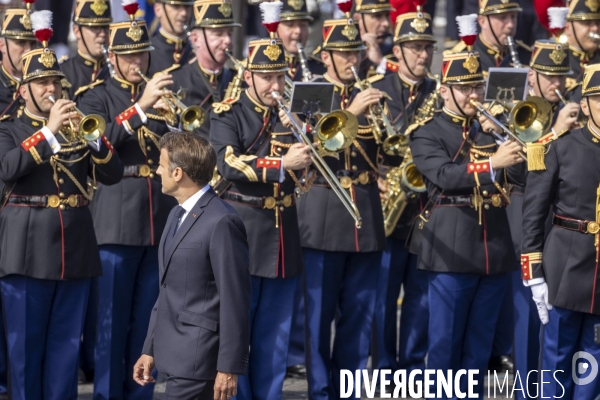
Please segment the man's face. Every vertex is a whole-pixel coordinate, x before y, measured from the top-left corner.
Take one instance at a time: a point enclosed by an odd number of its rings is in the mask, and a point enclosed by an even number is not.
[[[536,71],[530,70],[529,75],[529,79],[530,85],[533,89],[536,96],[539,96],[544,98],[550,102],[555,103],[559,102],[560,98],[556,92],[558,89],[561,93],[565,90],[566,78],[565,76],[546,75],[540,73],[536,73]]]
[[[83,52],[88,54],[95,59],[99,59],[103,57],[102,48],[106,43],[108,35],[108,26],[82,26],[74,25],[73,30],[78,42],[78,49]]]
[[[586,20],[584,21],[577,21],[567,22],[565,32],[569,44],[578,48],[581,46],[581,50],[588,52],[592,52],[598,50],[598,42],[596,42],[589,37],[589,33],[600,33],[600,20]]]
[[[342,82],[347,83],[352,81],[355,79],[350,67],[358,68],[361,60],[361,55],[359,51],[322,51],[321,56],[324,63],[327,68],[327,74],[331,77],[335,78],[337,76]],[[335,68],[333,67],[335,62]],[[335,74],[337,69],[337,75]]]
[[[431,65],[435,48],[434,43],[427,41],[420,40],[418,41],[413,41],[394,46],[393,50],[394,54],[399,61],[401,72],[410,79],[417,80],[423,79],[427,74],[427,69],[431,67]]]
[[[296,20],[292,21],[281,21],[277,29],[278,36],[282,39],[285,50],[289,53],[297,55],[298,51],[296,44],[299,43],[303,46],[305,45],[308,39],[309,29],[308,21],[304,20]]]
[[[209,49],[218,64],[224,65],[228,59],[228,57],[225,52],[227,49],[231,49],[233,34],[233,27],[224,27],[222,28],[212,28],[194,29],[191,33],[191,44],[195,47],[197,56],[200,60],[204,59],[208,59],[212,60],[209,53]],[[207,37],[205,42],[204,33]]]
[[[177,36],[182,36],[185,31],[184,26],[189,25],[190,17],[192,13],[192,6],[184,5],[175,5],[160,3],[155,3],[154,10],[157,18],[159,18],[161,27],[169,34]]]
[[[442,85],[440,88],[440,94],[444,101],[444,106],[448,109],[460,115],[471,117],[476,116],[477,110],[470,102],[472,99],[478,102],[481,102],[485,91],[485,86],[482,82],[476,84],[454,85]],[[452,94],[455,96],[453,100]]]
[[[139,84],[144,80],[137,71],[139,69],[142,73],[147,74],[149,63],[149,52],[146,51],[138,53],[117,55],[109,51],[109,56],[111,63],[114,67],[117,74],[120,78],[134,84]]]
[[[162,189],[162,193],[169,195],[173,195],[176,191],[178,186],[176,181],[173,176],[175,170],[170,171],[170,161],[167,149],[163,148],[160,150],[159,165],[156,172],[161,178]]]
[[[62,90],[60,77],[42,77],[33,80],[28,84],[21,85],[19,89],[21,95],[25,101],[27,109],[37,114],[40,110],[44,114],[49,114],[54,103],[48,99],[51,95],[56,100],[61,98]],[[35,103],[37,103],[39,110],[36,108]]]
[[[21,59],[23,54],[35,48],[36,42],[28,40],[20,40],[4,38],[0,38],[0,51],[2,55],[3,64],[10,73],[16,76],[20,77],[22,73],[20,69],[21,65]],[[17,70],[13,70],[13,66],[9,60],[10,59]]]
[[[359,14],[362,21],[359,22],[359,26],[361,34],[367,33],[371,33],[375,34],[378,38],[378,42],[380,45],[384,42],[390,31],[390,27],[391,25],[389,12],[385,11],[383,12],[364,14]]]
[[[277,105],[277,101],[271,96],[272,91],[276,91],[282,95],[285,87],[285,72],[269,73],[263,73],[244,71],[244,76],[249,92],[253,95],[257,95],[259,100],[265,105],[271,107]],[[254,75],[254,79],[252,79],[252,75]]]
[[[478,19],[482,34],[488,43],[501,47],[507,45],[507,37],[515,35],[517,27],[517,12],[509,12],[487,16],[479,16]],[[497,40],[494,38],[494,34]]]

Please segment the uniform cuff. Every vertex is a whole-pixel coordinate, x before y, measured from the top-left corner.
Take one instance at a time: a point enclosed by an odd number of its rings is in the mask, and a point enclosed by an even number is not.
[[[146,114],[142,110],[137,102],[135,103],[135,107],[139,116],[142,121],[143,124],[146,124],[148,120]]]
[[[53,154],[57,154],[60,151],[61,147],[60,143],[59,143],[54,134],[50,131],[48,127],[44,126],[40,131],[44,136],[50,147],[53,153]]]
[[[523,280],[523,282],[524,286],[529,287],[539,284],[541,284],[545,283],[545,279],[541,277],[537,278],[536,278],[529,280]]]
[[[383,76],[386,72],[387,70],[387,61],[388,61],[384,56],[383,58],[379,65],[377,66],[376,71],[378,74],[382,74]]]

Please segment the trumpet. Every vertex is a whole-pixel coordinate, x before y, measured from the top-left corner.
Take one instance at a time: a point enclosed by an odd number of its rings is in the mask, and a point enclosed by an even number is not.
[[[309,147],[311,159],[315,167],[326,180],[331,188],[351,215],[355,222],[355,227],[360,228],[362,224],[362,219],[358,210],[354,202],[341,185],[339,180],[319,154],[308,137],[297,123],[284,103],[283,99],[277,91],[273,91],[271,95],[277,101],[278,105],[290,119],[292,125],[291,129],[297,140]],[[343,111],[339,111],[338,114],[330,113],[319,122],[317,131],[323,129],[324,138],[328,136],[332,138],[341,136],[344,137],[350,135],[349,128],[356,127],[356,135],[358,130],[358,122],[355,116],[348,112]],[[349,140],[343,140],[345,144]],[[341,115],[345,116],[342,119]]]
[[[380,102],[369,107],[369,115],[371,122],[375,139],[378,144],[382,144],[382,138],[385,132],[389,136],[398,136],[398,135],[384,111],[384,108]],[[351,69],[356,81],[359,85],[361,91],[367,90],[372,88],[371,82],[361,80],[355,67],[353,65]],[[390,146],[387,150],[392,151],[392,155],[396,153],[393,152],[394,147]]]
[[[224,100],[236,98],[240,98],[239,97],[242,91],[243,75],[245,69],[244,65],[231,54],[226,48],[225,53],[230,59],[234,65],[237,69],[237,72],[234,78],[229,84],[227,88],[225,93]]]
[[[171,110],[170,113],[172,116],[177,115],[179,116],[183,129],[188,132],[194,131],[196,129],[201,127],[205,121],[206,115],[205,111],[200,106],[186,106],[177,95],[165,93],[162,97],[163,100]],[[141,71],[139,68],[135,70],[143,79],[147,84],[150,80]]]
[[[105,132],[106,126],[105,119],[99,115],[95,114],[85,115],[75,106],[72,111],[76,112],[80,120],[78,124],[76,124],[69,118],[69,126],[61,129],[61,131],[65,137],[70,142],[75,142],[81,139],[88,141],[96,141]],[[56,103],[54,96],[49,96],[48,98],[52,103]]]
[[[589,32],[588,35],[589,38],[596,42],[600,42],[600,34],[593,32]]]

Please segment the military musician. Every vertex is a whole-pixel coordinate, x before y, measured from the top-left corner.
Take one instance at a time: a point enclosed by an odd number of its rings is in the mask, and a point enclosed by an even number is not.
[[[105,47],[108,41],[108,27],[112,21],[110,3],[103,0],[77,0],[75,7],[73,21],[73,32],[77,40],[77,55],[72,58],[65,57],[65,60],[61,60],[61,69],[66,76],[66,82],[64,82],[70,98],[75,100],[85,91],[98,81],[106,80],[110,70],[106,64]]]
[[[379,268],[382,252],[385,247],[385,235],[377,180],[379,147],[370,124],[363,115],[368,107],[381,101],[382,95],[378,89],[358,90],[351,67],[359,67],[364,46],[357,26],[347,13],[346,18],[325,21],[320,56],[328,70],[319,81],[334,84],[333,109],[342,109],[358,117],[358,134],[352,145],[340,153],[323,157],[325,161],[354,201],[362,218],[362,228],[358,228],[354,220],[321,174],[317,175],[310,190],[298,200],[299,221],[305,266],[306,282],[305,300],[307,313],[307,371],[310,397],[314,399],[338,399],[340,369],[354,370],[365,368],[368,359]],[[330,353],[331,333],[330,326],[336,315],[336,311],[340,313],[335,331],[334,350]],[[338,4],[343,11],[349,13],[352,4]]]
[[[410,146],[417,168],[424,176],[429,198],[414,226],[412,236],[415,241],[421,232],[419,268],[428,272],[430,311],[428,360],[426,368],[445,371],[464,369],[478,370],[478,391],[482,393],[484,376],[492,348],[495,327],[508,283],[508,273],[517,267],[505,210],[508,198],[504,186],[508,180],[514,183],[522,183],[525,175],[523,160],[519,154],[521,147],[518,143],[508,140],[498,146],[494,133],[500,128],[483,116],[481,125],[475,118],[477,111],[471,101],[480,102],[485,89],[479,53],[463,52],[456,54],[443,55],[442,84],[439,91],[444,103],[443,110],[422,124],[411,136]]]
[[[151,59],[148,75],[151,77],[154,73],[161,72],[170,73],[184,65],[192,58],[193,54],[187,31],[192,15],[192,10],[193,0],[157,0],[154,4],[154,12],[160,24],[158,31],[152,38],[152,44],[156,50]]]
[[[135,7],[125,5],[132,21],[110,24],[109,56],[115,71],[115,75],[84,93],[81,102],[82,112],[102,115],[107,120],[106,135],[114,145],[125,165],[123,182],[114,186],[99,186],[93,205],[94,226],[100,249],[103,275],[98,281],[98,330],[95,360],[95,396],[101,398],[129,398],[152,397],[153,384],[142,387],[134,383],[131,372],[137,356],[141,353],[152,308],[158,295],[158,244],[170,210],[177,203],[174,199],[161,193],[161,183],[155,175],[160,153],[158,145],[161,135],[169,131],[166,121],[176,117],[169,112],[159,114],[151,108],[160,107],[160,99],[170,93],[163,88],[172,85],[171,75],[162,74],[145,83],[141,74],[147,74],[152,47],[144,20],[135,20]]]
[[[77,397],[77,373],[79,357],[79,347],[91,278],[100,276],[102,272],[91,213],[88,208],[97,184],[114,185],[122,179],[123,166],[111,144],[102,133],[101,124],[88,132],[80,122],[82,117],[74,108],[76,103],[60,99],[62,74],[53,51],[46,46],[51,33],[49,10],[31,14],[34,30],[44,47],[23,54],[23,79],[19,91],[25,103],[24,113],[13,121],[0,123],[0,178],[5,184],[0,221],[2,242],[0,284],[7,334],[11,339],[8,348],[10,371],[10,399],[64,399]],[[119,219],[112,214],[103,216],[113,224]],[[94,124],[100,120],[87,121]]]
[[[389,1],[390,0],[357,0],[356,4],[354,17],[357,21],[361,37],[366,44],[365,54],[361,61],[359,69],[359,74],[362,78],[369,77],[377,73],[385,73],[389,58],[392,54],[392,45],[390,40],[391,34],[391,27],[390,12],[394,10]]]
[[[9,8],[4,11],[0,43],[0,52],[2,56],[2,63],[0,69],[0,120],[6,119],[13,115],[21,105],[19,98],[19,88],[22,76],[21,59],[23,54],[33,49],[36,45],[36,40],[34,36],[29,23],[26,23],[24,17],[28,14],[28,10],[20,8],[16,9]]]
[[[237,72],[225,66],[228,59],[227,51],[231,51],[232,46],[233,28],[242,26],[234,21],[231,0],[196,0],[193,6],[195,18],[195,23],[192,27],[190,40],[195,52],[195,59],[192,63],[184,65],[173,73],[173,89],[178,90],[182,88],[184,93],[182,101],[188,106],[199,106],[206,112],[204,122],[200,128],[194,131],[208,139],[210,131],[210,119],[208,115],[214,103],[218,103],[225,100],[226,93]]]
[[[428,309],[427,302],[427,273],[417,270],[417,255],[409,252],[405,244],[412,222],[420,210],[421,196],[414,192],[413,197],[409,197],[405,208],[387,240],[387,248],[383,253],[375,311],[375,317],[377,344],[377,369],[424,369],[427,346]],[[393,99],[385,102],[388,115],[397,133],[404,134],[409,126],[413,124],[418,113],[433,112],[437,107],[437,97],[430,95],[436,91],[436,82],[426,75],[431,66],[436,41],[433,35],[431,17],[422,11],[420,7],[416,10],[399,15],[396,20],[393,53],[398,61],[396,72],[385,75],[378,75],[370,79],[374,88],[385,92]],[[397,338],[397,301],[402,286],[404,290],[400,327],[400,334]]]
[[[248,376],[239,376],[238,399],[281,399],[286,368],[294,299],[298,277],[303,269],[295,191],[296,184],[301,185],[295,171],[301,170],[310,165],[311,161],[306,144],[297,143],[292,132],[274,132],[278,117],[276,96],[272,92],[283,93],[288,68],[281,39],[275,38],[273,29],[270,38],[249,41],[247,67],[243,77],[247,87],[238,100],[225,102],[211,112],[210,140],[217,154],[217,164],[222,180],[214,186],[218,195],[233,206],[246,226],[248,237],[252,289],[249,370]],[[276,28],[277,20],[271,7],[278,7],[281,3],[261,3],[264,19],[271,22],[270,29]],[[288,127],[291,121],[282,114],[282,122]]]
[[[543,170],[528,172],[523,211],[523,238],[521,261],[523,281],[531,290],[544,331],[542,344],[541,369],[555,371],[554,379],[542,380],[543,395],[573,399],[593,399],[600,390],[600,382],[597,378],[592,382],[575,384],[570,376],[581,373],[575,370],[575,353],[582,351],[589,353],[597,361],[600,357],[600,349],[595,338],[595,326],[600,323],[600,308],[598,304],[598,262],[600,222],[600,174],[595,165],[591,168],[590,161],[600,157],[600,65],[587,65],[584,70],[581,109],[590,120],[586,126],[565,133],[548,147]],[[545,226],[548,210],[552,210],[552,229],[548,231]]]

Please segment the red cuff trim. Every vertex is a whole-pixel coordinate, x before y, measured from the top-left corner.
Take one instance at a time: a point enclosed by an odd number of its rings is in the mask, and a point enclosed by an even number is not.
[[[110,152],[112,154],[114,154],[114,148],[107,138],[105,137],[107,136],[102,135],[101,138],[102,142],[103,142]]]
[[[257,159],[257,168],[276,169],[280,169],[281,167],[281,159],[269,158],[261,158]]]
[[[490,172],[489,165],[489,161],[484,161],[480,162],[470,163],[467,166],[467,171],[469,174],[472,173],[480,173],[485,172],[489,173]]]
[[[545,144],[546,144],[552,141],[552,139],[553,141],[555,136],[553,132],[551,132],[541,137],[536,143]]]
[[[387,61],[386,64],[386,69],[389,71],[393,72],[397,72],[399,67],[397,66],[399,65],[390,61]]]
[[[136,106],[132,106],[120,114],[116,117],[116,121],[120,126],[124,121],[128,121],[133,116],[138,114]]]
[[[45,137],[40,130],[22,142],[21,147],[27,152],[29,152],[29,148],[37,146],[42,140],[45,140]]]
[[[541,263],[542,259],[542,253],[530,253],[526,254],[521,254],[521,260],[522,280],[528,280],[533,279],[532,265],[535,264]]]

